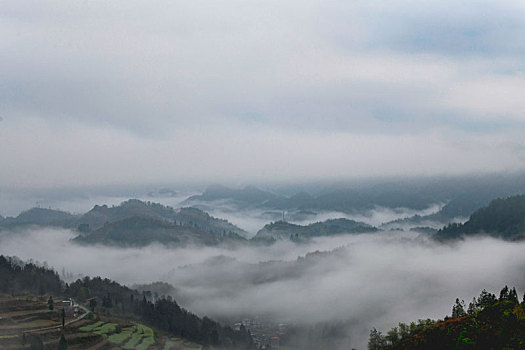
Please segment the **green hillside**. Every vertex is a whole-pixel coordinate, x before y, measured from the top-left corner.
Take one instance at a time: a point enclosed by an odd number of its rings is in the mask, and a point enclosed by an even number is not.
[[[111,349],[116,348],[145,350],[150,349],[178,349],[207,347],[250,350],[254,348],[250,334],[247,330],[235,331],[206,317],[199,317],[180,307],[171,297],[161,296],[155,300],[146,298],[152,293],[142,293],[106,279],[85,277],[69,284],[62,282],[55,271],[30,263],[26,264],[17,260],[0,256],[0,349],[56,349],[63,335],[72,349],[81,349],[93,346],[103,349]],[[70,298],[79,303],[78,315],[70,315],[62,314],[62,301]]]
[[[257,232],[252,241],[257,242],[273,242],[279,240],[303,241],[318,236],[326,236],[349,233],[355,233],[376,232],[378,229],[370,225],[352,220],[341,218],[339,219],[330,219],[322,222],[318,222],[303,226],[282,221],[279,221],[265,225],[264,228]]]
[[[501,199],[495,199],[486,207],[479,209],[471,215],[468,221],[463,224],[451,224],[438,231],[434,237],[439,240],[455,239],[470,235],[483,234],[510,240],[520,240],[525,238],[525,195],[519,195]]]
[[[478,298],[474,298],[466,309],[464,302],[458,299],[453,307],[451,316],[439,321],[421,320],[417,323],[413,322],[409,325],[400,323],[398,327],[393,328],[384,335],[375,329],[371,330],[368,348],[372,350],[424,350],[461,349],[477,349],[484,350],[497,349],[516,350],[525,349],[525,299],[520,303],[515,289],[510,289],[505,286],[500,293],[499,299],[493,294],[483,291]]]
[[[97,244],[127,247],[141,247],[154,243],[158,243],[170,246],[185,246],[190,244],[203,245],[215,245],[221,243],[241,242],[246,240],[244,238],[234,233],[225,231],[218,233],[198,228],[196,225],[185,225],[145,216],[134,216],[118,221],[109,223],[98,229],[92,232],[77,236],[73,241],[83,244]]]

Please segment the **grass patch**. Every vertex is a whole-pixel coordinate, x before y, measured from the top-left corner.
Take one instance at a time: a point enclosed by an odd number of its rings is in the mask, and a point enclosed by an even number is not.
[[[141,343],[134,349],[139,350],[147,350],[149,347],[155,343],[155,341],[153,337],[145,337],[147,338],[143,338],[142,343]]]
[[[124,330],[120,333],[116,333],[109,336],[108,339],[110,342],[116,345],[120,345],[121,344],[131,336],[132,332],[133,331],[124,331]]]
[[[128,350],[133,350],[137,347],[136,346],[140,341],[142,337],[141,338],[141,334],[135,333],[131,335],[131,339],[124,345],[123,349]]]
[[[103,335],[105,335],[116,332],[115,331],[117,326],[117,324],[113,323],[107,323],[102,326],[98,327],[93,330],[93,333]]]
[[[89,325],[78,328],[79,331],[86,332],[90,332],[94,330],[96,328],[101,326],[105,322],[99,321]]]
[[[123,347],[124,349],[129,350],[147,350],[151,345],[155,344],[154,333],[151,328],[141,324],[136,324],[129,340]]]

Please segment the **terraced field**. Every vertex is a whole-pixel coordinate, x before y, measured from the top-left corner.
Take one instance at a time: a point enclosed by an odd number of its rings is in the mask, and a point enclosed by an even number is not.
[[[56,349],[60,338],[63,334],[68,344],[68,350],[82,349],[101,350],[123,349],[128,350],[201,350],[201,346],[181,338],[169,337],[167,335],[157,336],[153,329],[143,324],[126,321],[120,318],[99,316],[92,313],[82,320],[72,319],[66,319],[66,322],[75,321],[62,329],[61,309],[49,310],[47,303],[47,297],[35,296],[14,297],[7,295],[0,295],[0,349],[13,350],[27,350],[38,340],[45,348]],[[60,299],[55,303],[60,305]]]
[[[201,350],[202,346],[198,344],[191,342],[181,338],[173,337],[171,338],[170,338],[165,342],[163,350]]]
[[[151,328],[141,324],[133,324],[127,327],[121,329],[119,324],[115,323],[98,321],[92,324],[78,328],[79,331],[84,332],[88,332],[101,335],[105,338],[112,344],[126,350],[146,350],[156,343],[154,333]]]
[[[67,325],[62,331],[62,324],[61,309],[57,308],[50,310],[47,301],[47,297],[30,295],[19,297],[13,297],[9,295],[0,295],[0,348],[14,350],[30,348],[36,341],[49,348],[56,348],[63,332],[70,345],[70,349],[82,348],[102,340],[101,336],[95,334],[77,333],[75,329],[76,324]],[[66,322],[74,321],[77,319],[71,318],[66,318]],[[60,300],[55,300],[55,304],[60,304]]]

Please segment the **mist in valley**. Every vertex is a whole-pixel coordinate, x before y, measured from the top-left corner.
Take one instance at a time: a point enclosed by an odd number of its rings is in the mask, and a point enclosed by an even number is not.
[[[399,219],[403,219],[411,217],[415,215],[425,216],[436,213],[445,205],[441,203],[430,204],[427,208],[421,210],[400,207],[396,208],[390,208],[377,206],[373,209],[367,210],[357,210],[350,213],[346,213],[338,211],[287,211],[271,209],[240,209],[233,205],[227,201],[218,201],[216,202],[209,202],[204,205],[195,205],[212,214],[212,216],[225,219],[248,232],[250,237],[255,235],[260,229],[270,222],[281,220],[283,219],[289,222],[300,225],[306,225],[331,219],[344,218],[361,222],[377,227]],[[429,221],[425,223],[428,226],[442,227],[446,222]],[[410,229],[410,225],[404,225],[406,229]],[[159,199],[159,202],[163,203],[163,199]],[[179,204],[174,207],[184,206]]]
[[[297,341],[312,329],[312,339],[342,338],[335,346],[297,344],[296,349],[364,349],[372,327],[384,332],[401,322],[444,318],[458,297],[467,303],[484,289],[497,294],[504,285],[517,287],[520,299],[525,289],[525,196],[520,205],[496,202],[496,209],[480,212],[470,225],[471,216],[497,199],[525,194],[525,73],[523,50],[525,6],[517,1],[297,1],[82,1],[33,0],[1,2],[2,56],[0,94],[0,254],[51,266],[68,282],[87,276],[108,278],[131,287],[162,281],[173,286],[170,296],[189,311],[231,325],[246,319],[287,326]],[[203,347],[212,343],[212,335],[202,331]],[[168,336],[181,336],[170,323]],[[342,332],[323,331],[335,324]],[[73,215],[42,209],[59,209]]]
[[[12,232],[1,231],[0,253],[25,259],[33,259],[76,277],[84,275],[109,278],[128,285],[165,281],[175,288],[172,296],[182,306],[200,315],[207,315],[226,322],[234,322],[247,318],[257,318],[290,325],[312,326],[324,322],[347,322],[346,334],[349,340],[345,343],[361,349],[365,347],[369,330],[373,327],[386,330],[402,322],[429,318],[438,319],[448,315],[456,297],[469,301],[483,289],[496,292],[504,285],[516,286],[521,294],[525,287],[525,243],[511,243],[486,237],[474,238],[452,244],[437,244],[424,235],[415,232],[387,231],[377,233],[315,238],[304,244],[281,241],[269,246],[216,247],[188,247],[181,249],[152,245],[139,249],[96,246],[79,246],[68,241],[75,236],[72,231],[47,228],[36,228]]]

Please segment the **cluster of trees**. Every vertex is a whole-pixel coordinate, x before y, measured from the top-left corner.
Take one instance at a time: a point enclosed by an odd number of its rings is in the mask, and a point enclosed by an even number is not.
[[[24,263],[12,258],[8,258],[0,255],[0,293],[16,294],[24,292],[28,292],[36,294],[52,294],[59,295],[63,289],[64,285],[57,272],[33,263]]]
[[[525,344],[525,294],[521,303],[520,303],[516,289],[505,286],[500,292],[499,299],[496,295],[483,290],[478,298],[473,298],[466,309],[464,301],[457,299],[452,308],[452,315],[441,321],[423,320],[408,325],[402,323],[388,331],[386,335],[375,329],[371,329],[368,345],[368,350],[425,349],[523,349]]]
[[[182,308],[170,297],[161,297],[154,301],[146,297],[152,294],[145,292],[141,293],[108,279],[85,277],[69,284],[63,282],[55,271],[32,263],[24,264],[15,259],[5,257],[0,255],[0,292],[14,294],[24,293],[47,294],[65,297],[70,297],[80,302],[85,302],[89,300],[89,306],[95,311],[109,315],[117,315],[131,318],[150,325],[157,329],[188,339],[206,346],[210,346],[241,349],[255,349],[249,331],[242,327],[240,331],[236,331],[229,327],[223,326],[207,317],[201,318]],[[51,296],[48,300],[48,307],[54,304]]]

